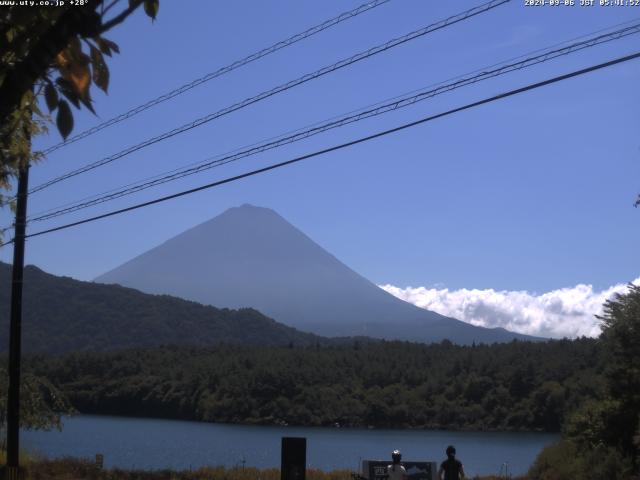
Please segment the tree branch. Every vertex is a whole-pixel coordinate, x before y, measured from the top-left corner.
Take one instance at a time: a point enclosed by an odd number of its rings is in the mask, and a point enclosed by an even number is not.
[[[116,16],[102,25],[99,29],[98,34],[101,34],[109,30],[115,26],[123,22],[132,13],[141,5],[143,4],[144,0],[134,0],[130,2],[129,7]]]
[[[113,0],[109,5],[105,7],[101,13],[102,17],[103,16],[113,7],[118,3],[121,1],[119,0]],[[104,2],[103,5],[104,6]]]

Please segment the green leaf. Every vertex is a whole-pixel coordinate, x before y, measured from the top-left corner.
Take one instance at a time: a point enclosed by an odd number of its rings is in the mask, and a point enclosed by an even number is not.
[[[32,106],[32,112],[34,117],[38,117],[42,118],[46,120],[47,118],[42,112],[42,111],[39,106],[38,102],[34,102]],[[46,128],[46,126],[43,127]]]
[[[97,115],[94,109],[92,104],[92,100],[88,91],[86,96],[81,98],[80,100],[84,106],[88,109],[95,115]]]
[[[33,92],[31,90],[27,90],[23,95],[21,99],[20,106],[21,109],[24,109],[32,105],[34,98]]]
[[[16,29],[12,28],[7,31],[5,37],[6,35],[7,42],[12,43],[17,35],[17,33]]]
[[[97,116],[97,115],[94,108],[92,104],[92,100],[89,98],[87,99],[81,99],[82,104],[88,109],[95,115]]]
[[[44,93],[45,99],[49,112],[53,112],[57,108],[59,99],[55,86],[50,82],[48,82],[44,89]]]
[[[69,104],[64,100],[60,100],[58,106],[58,111],[56,119],[56,124],[60,133],[65,141],[73,129],[73,116]]]
[[[93,75],[93,82],[106,93],[107,93],[109,82],[109,70],[107,65],[101,52],[92,45],[90,51]]]
[[[118,45],[114,42],[110,40],[103,38],[102,39],[105,43],[110,49],[111,50],[119,54],[120,53],[120,49]]]
[[[97,36],[93,38],[102,53],[108,56],[112,56],[112,52],[120,53],[119,47],[116,43],[105,38]]]
[[[144,9],[146,14],[153,20],[155,20],[159,9],[159,0],[145,0],[144,3]]]
[[[108,56],[111,56],[112,54],[111,50],[106,40],[100,37],[95,37],[94,40],[98,46],[101,52],[102,53]]]
[[[67,48],[67,51],[71,59],[76,61],[80,61],[82,55],[82,51],[80,39],[75,35],[70,41]]]
[[[61,77],[55,80],[60,90],[67,99],[73,103],[76,108],[80,108],[80,99],[78,94],[72,84],[68,81]]]

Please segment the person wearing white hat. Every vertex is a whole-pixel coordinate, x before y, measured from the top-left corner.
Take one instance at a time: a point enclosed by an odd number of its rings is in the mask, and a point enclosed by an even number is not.
[[[405,468],[401,463],[401,452],[398,450],[394,450],[392,453],[392,464],[388,465],[387,470],[388,480],[408,480],[407,472]]]

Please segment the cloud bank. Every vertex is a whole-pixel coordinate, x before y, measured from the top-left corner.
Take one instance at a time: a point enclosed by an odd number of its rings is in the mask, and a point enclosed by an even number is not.
[[[601,291],[595,291],[591,285],[580,284],[573,287],[559,289],[540,294],[533,294],[526,291],[505,291],[469,289],[454,290],[419,287],[400,288],[392,285],[380,285],[382,289],[401,299],[420,307],[482,327],[501,327],[514,332],[538,336],[555,338],[587,336],[594,337],[600,334],[599,320],[594,316],[602,313],[602,304],[616,293],[624,293],[627,289],[626,284],[618,284]],[[640,285],[640,277],[632,282]]]

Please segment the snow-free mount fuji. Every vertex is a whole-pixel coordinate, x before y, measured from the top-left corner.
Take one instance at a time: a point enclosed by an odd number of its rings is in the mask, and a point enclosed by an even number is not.
[[[209,305],[232,308],[253,307],[276,320],[299,329],[327,336],[350,336],[363,335],[378,338],[431,342],[447,339],[459,344],[504,342],[515,339],[530,340],[534,338],[500,329],[481,328],[420,308],[396,298],[349,268],[272,210],[246,204],[228,210],[212,219],[184,232],[97,278],[96,282],[115,283],[148,293],[172,295]]]

